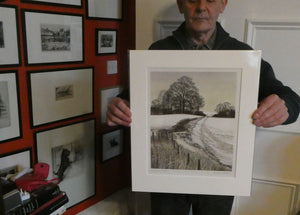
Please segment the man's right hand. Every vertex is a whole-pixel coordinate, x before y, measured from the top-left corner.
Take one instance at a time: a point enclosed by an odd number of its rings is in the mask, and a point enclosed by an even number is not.
[[[131,116],[132,115],[130,110],[129,105],[130,105],[128,101],[120,98],[119,97],[115,97],[108,105],[106,116],[106,120],[108,125],[111,126],[121,125],[125,126],[130,127],[132,121]]]

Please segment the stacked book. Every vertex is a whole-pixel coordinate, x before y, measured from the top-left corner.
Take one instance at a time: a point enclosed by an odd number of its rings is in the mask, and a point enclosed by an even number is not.
[[[61,191],[58,185],[51,183],[44,185],[30,192],[30,198],[24,202],[16,208],[13,210],[5,214],[9,215],[42,215],[51,214],[61,208],[68,202],[68,198],[65,192]]]

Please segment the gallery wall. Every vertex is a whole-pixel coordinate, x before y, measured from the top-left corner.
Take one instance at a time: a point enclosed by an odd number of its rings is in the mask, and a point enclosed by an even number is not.
[[[0,142],[0,156],[5,166],[18,161],[24,161],[24,166],[28,165],[32,168],[35,163],[49,161],[50,169],[49,177],[54,176],[53,155],[64,147],[73,150],[78,158],[73,167],[73,174],[64,177],[69,183],[80,183],[79,187],[73,186],[72,195],[76,196],[76,200],[69,196],[72,202],[68,206],[67,214],[74,214],[103,199],[114,192],[130,184],[130,159],[129,130],[121,127],[108,127],[104,121],[106,103],[116,94],[128,84],[128,50],[135,49],[135,0],[124,1],[120,0],[109,6],[103,4],[108,10],[98,8],[104,15],[88,9],[89,5],[96,1],[80,0],[67,0],[62,2],[54,0],[6,0],[0,4],[0,60],[0,91],[1,95]],[[110,143],[110,139],[116,139],[118,150],[109,150],[106,145]],[[54,32],[64,38],[62,43],[59,39],[54,43],[49,32]],[[118,7],[117,13],[104,14],[105,11],[116,11],[114,7]],[[85,195],[79,196],[83,191],[88,190]],[[108,37],[108,45],[103,44]],[[81,192],[76,191],[77,187]],[[106,154],[101,154],[106,150]]]

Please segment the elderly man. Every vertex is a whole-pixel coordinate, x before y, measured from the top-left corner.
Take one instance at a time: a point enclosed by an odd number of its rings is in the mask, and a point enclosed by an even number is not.
[[[217,21],[219,14],[225,10],[227,4],[227,0],[177,0],[178,10],[184,15],[185,21],[178,29],[173,32],[173,35],[152,44],[149,49],[156,50],[250,50],[253,49],[246,44],[231,37],[221,26]],[[259,104],[258,109],[254,111],[252,118],[255,125],[260,127],[272,127],[278,125],[291,123],[297,120],[300,108],[300,97],[288,87],[283,85],[280,81],[276,79],[272,68],[269,63],[262,60],[261,67],[259,94]],[[229,215],[231,211],[234,196],[195,195],[185,194],[167,194],[153,193],[151,196],[151,209],[153,215],[187,215],[192,205],[194,215]],[[128,90],[125,90],[108,105],[107,118],[107,122],[109,126],[117,125],[130,126],[131,122],[131,112],[129,108],[129,95]]]

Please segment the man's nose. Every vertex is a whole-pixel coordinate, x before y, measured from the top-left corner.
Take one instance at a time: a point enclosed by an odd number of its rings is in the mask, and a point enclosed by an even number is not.
[[[202,12],[206,10],[206,0],[199,0],[197,1],[196,10],[198,12]]]

